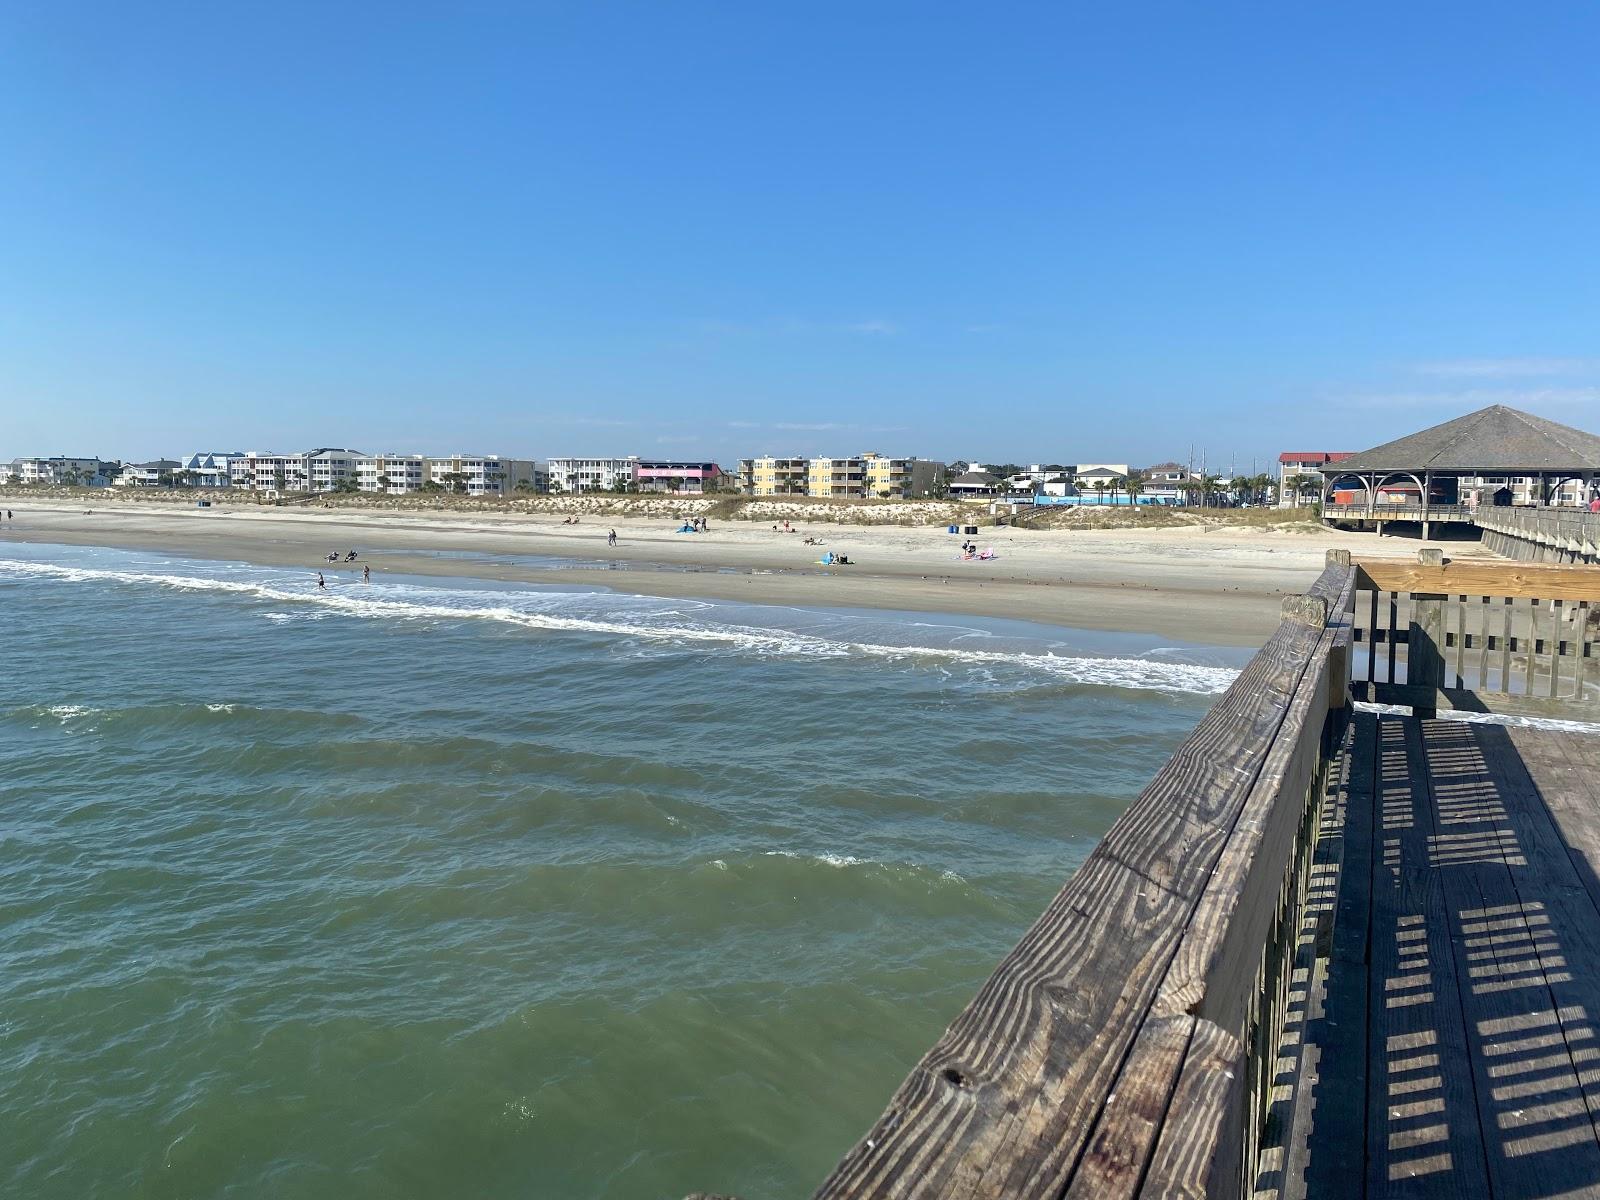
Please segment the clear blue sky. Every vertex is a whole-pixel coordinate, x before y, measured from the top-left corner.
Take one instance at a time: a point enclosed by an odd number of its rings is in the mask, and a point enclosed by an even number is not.
[[[948,458],[1149,461],[1205,453],[1214,469],[1291,449],[1356,448],[1497,401],[1600,431],[1600,9],[1592,4],[1176,4],[702,3],[87,3],[17,0],[0,13],[0,453],[175,454],[203,448],[478,449],[533,456],[603,452],[679,455],[888,450]]]

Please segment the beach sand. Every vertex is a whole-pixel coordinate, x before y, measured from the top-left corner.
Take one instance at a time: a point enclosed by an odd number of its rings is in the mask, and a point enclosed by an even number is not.
[[[0,526],[0,541],[106,546],[325,572],[333,587],[356,582],[365,563],[377,574],[394,573],[601,587],[636,593],[772,604],[905,610],[997,616],[1089,629],[1140,632],[1216,645],[1257,645],[1276,627],[1282,595],[1303,591],[1316,579],[1329,547],[1347,547],[1360,554],[1414,557],[1422,542],[1332,531],[1280,532],[1249,529],[1047,530],[983,528],[975,540],[999,555],[990,562],[959,561],[960,538],[939,527],[819,525],[786,535],[765,523],[714,520],[708,533],[680,534],[671,520],[635,518],[564,526],[558,516],[264,507],[226,504],[208,509],[96,499],[83,503],[7,499],[15,519]],[[826,549],[847,554],[856,566],[824,567],[816,561]],[[361,559],[351,566],[325,564],[326,553],[354,549]],[[1450,542],[1451,556],[1479,555],[1477,543]],[[615,527],[620,544],[608,549],[605,534]],[[825,547],[802,544],[813,533]]]

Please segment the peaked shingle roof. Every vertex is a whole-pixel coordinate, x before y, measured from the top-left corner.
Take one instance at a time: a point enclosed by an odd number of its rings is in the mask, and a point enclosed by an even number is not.
[[[1494,405],[1353,455],[1338,464],[1343,472],[1511,470],[1549,471],[1564,470],[1600,470],[1600,437],[1502,405]]]

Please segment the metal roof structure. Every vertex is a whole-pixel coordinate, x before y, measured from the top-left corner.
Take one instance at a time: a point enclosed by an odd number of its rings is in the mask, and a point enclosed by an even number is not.
[[[1336,464],[1340,473],[1423,472],[1600,471],[1600,437],[1502,405],[1494,405],[1355,454]]]

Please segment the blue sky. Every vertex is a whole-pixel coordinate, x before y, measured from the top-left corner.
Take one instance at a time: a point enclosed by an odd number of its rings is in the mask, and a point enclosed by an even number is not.
[[[209,448],[477,449],[523,455],[900,451],[946,458],[1149,461],[1205,455],[1212,467],[1271,460],[1280,449],[1355,449],[1495,401],[1600,431],[1600,10],[1591,4],[949,4],[927,3],[93,4],[54,0],[7,5],[0,19],[0,454],[77,453],[140,457]]]

